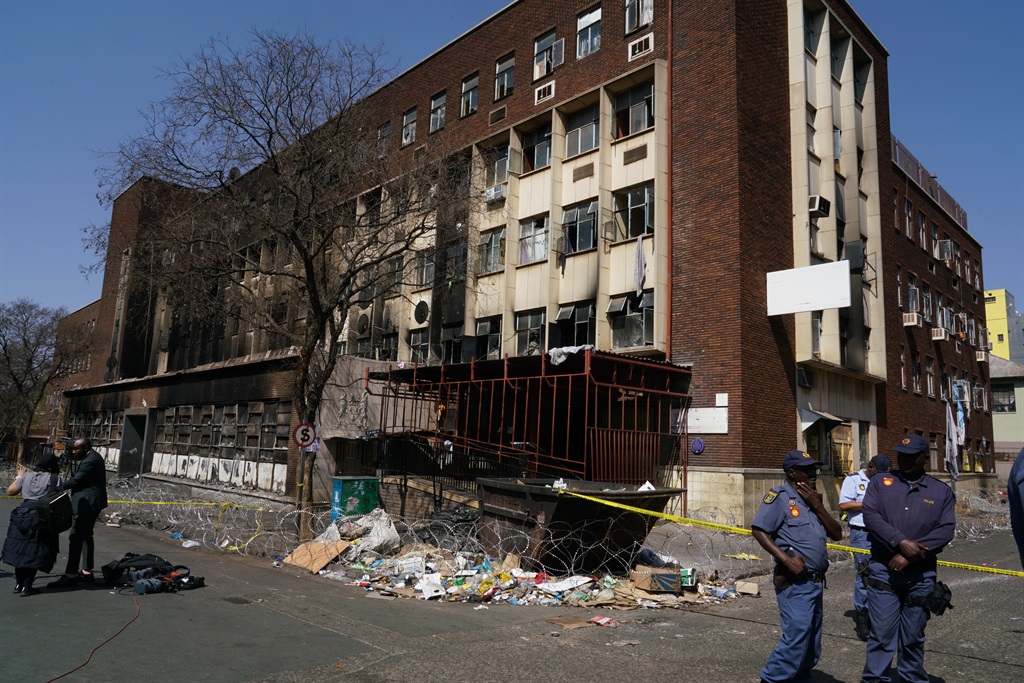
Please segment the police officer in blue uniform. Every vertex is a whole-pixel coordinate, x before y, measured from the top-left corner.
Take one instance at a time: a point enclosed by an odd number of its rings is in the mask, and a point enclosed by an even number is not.
[[[767,492],[752,524],[752,536],[776,561],[773,579],[781,617],[782,635],[760,675],[763,683],[800,682],[810,681],[810,673],[820,658],[822,625],[822,594],[825,574],[828,565],[826,539],[839,540],[843,537],[840,523],[825,509],[821,496],[815,489],[817,473],[821,463],[805,452],[793,449],[784,456],[782,465],[787,481]]]
[[[930,680],[924,668],[924,630],[930,614],[923,604],[936,582],[936,556],[953,538],[955,530],[955,498],[948,485],[924,473],[929,454],[929,442],[917,435],[906,435],[896,447],[898,469],[875,477],[869,483],[863,503],[863,516],[871,544],[871,556],[866,577],[868,606],[871,624],[862,679],[863,683],[890,682],[890,664],[898,645],[899,653],[897,670],[903,683],[926,683]]]
[[[848,515],[847,521],[850,528],[849,546],[870,551],[870,544],[867,532],[863,522],[862,503],[870,479],[880,472],[888,472],[892,461],[885,455],[875,455],[869,462],[866,468],[850,474],[843,481],[840,492],[839,509]],[[864,577],[869,559],[869,553],[855,553],[853,557],[856,569],[853,601],[855,610],[854,619],[856,634],[861,641],[868,640],[870,620],[867,609],[866,587]]]

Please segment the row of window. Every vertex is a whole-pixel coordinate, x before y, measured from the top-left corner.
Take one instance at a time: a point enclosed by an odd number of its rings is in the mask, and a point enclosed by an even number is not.
[[[550,121],[546,121],[521,135],[522,149],[514,149],[508,144],[497,145],[484,151],[485,163],[485,183],[489,188],[507,182],[510,174],[527,173],[550,166],[552,159],[552,126]],[[654,81],[650,80],[616,94],[613,106],[613,133],[616,140],[648,130],[654,126]],[[600,144],[600,123],[599,106],[595,104],[565,115],[566,138],[565,149],[565,158],[571,158],[595,149]]]
[[[930,397],[947,399],[967,405],[968,403],[978,410],[986,410],[988,406],[986,391],[982,378],[962,372],[959,368],[952,368],[953,375],[949,375],[947,366],[943,363],[937,363],[936,359],[930,356],[924,356],[923,360],[920,352],[914,351],[909,355],[909,377],[907,349],[901,344],[899,351],[901,374],[901,388],[920,394],[925,393]]]
[[[904,300],[902,267],[896,265],[897,303],[900,309],[905,309],[909,313],[920,313],[924,322],[931,323],[933,327],[947,330],[953,336],[967,340],[972,346],[980,342],[983,348],[988,344],[986,328],[982,327],[980,321],[976,321],[974,315],[964,311],[962,306],[956,304],[952,297],[944,297],[940,292],[932,292],[928,282],[919,282],[917,276],[912,273],[908,274],[906,286],[906,302]]]
[[[545,77],[564,61],[564,39],[558,39],[556,30],[550,30],[534,40],[533,77],[535,81]],[[577,15],[576,56],[581,59],[599,50],[601,43],[601,8],[600,4]],[[513,94],[515,87],[515,53],[512,52],[496,60],[493,99],[496,102]],[[652,23],[654,0],[626,0],[625,29],[627,34]],[[480,73],[476,72],[462,79],[459,106],[459,115],[462,119],[475,113],[479,107]],[[447,91],[442,91],[431,98],[430,107],[429,132],[433,133],[445,128],[447,108]],[[403,114],[400,143],[403,148],[416,142],[417,120],[417,108],[413,107]],[[391,146],[391,123],[387,121],[378,128],[378,154],[387,154]]]
[[[897,232],[903,232],[906,238],[917,243],[924,251],[929,252],[936,261],[942,261],[952,270],[956,277],[953,281],[953,286],[958,288],[961,277],[977,291],[981,291],[981,264],[979,259],[973,259],[973,270],[971,257],[955,241],[951,240],[948,233],[943,233],[941,238],[938,224],[933,221],[929,223],[926,214],[919,210],[915,212],[914,206],[910,199],[905,199],[901,207],[899,200],[898,191],[893,189],[894,225]]]
[[[543,353],[549,342],[556,346],[578,346],[596,343],[596,301],[589,300],[560,305],[554,320],[554,331],[558,339],[549,340],[545,309],[537,309],[514,313],[515,354],[521,356]],[[654,345],[654,295],[651,289],[638,296],[633,293],[612,296],[606,312],[611,330],[611,345],[613,349],[629,349]],[[499,359],[502,349],[501,316],[477,320],[475,337],[465,338],[464,325],[460,323],[442,326],[438,360],[445,363],[459,363],[471,359]],[[399,335],[398,331],[381,335],[377,341],[368,330],[356,339],[355,356],[393,361],[399,360]],[[429,328],[411,329],[406,339],[411,362],[426,364],[431,358]]]
[[[546,261],[552,250],[564,257],[596,248],[598,237],[599,205],[595,198],[563,208],[561,215],[561,235],[551,244],[552,226],[548,212],[519,221],[519,264],[524,265]],[[654,234],[654,182],[648,182],[613,193],[612,220],[604,225],[604,238],[612,242],[622,242]],[[432,287],[437,274],[432,250],[417,253],[408,272],[404,257],[398,257],[389,262],[381,287],[377,291],[386,295],[400,295],[404,285],[409,284],[416,289]],[[501,227],[481,232],[477,248],[476,275],[487,275],[504,271],[506,262],[506,227]],[[447,248],[445,280],[460,281],[465,278],[468,253],[466,244],[458,244]]]

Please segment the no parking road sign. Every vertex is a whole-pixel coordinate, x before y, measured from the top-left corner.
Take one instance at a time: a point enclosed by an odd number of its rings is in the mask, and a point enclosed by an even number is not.
[[[309,424],[304,423],[297,426],[293,433],[293,439],[298,446],[302,448],[307,448],[313,445],[316,440],[316,431],[314,426]]]

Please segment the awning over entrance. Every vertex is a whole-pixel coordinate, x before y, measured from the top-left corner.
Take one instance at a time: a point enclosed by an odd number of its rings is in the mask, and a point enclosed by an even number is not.
[[[844,422],[843,418],[838,417],[823,411],[816,410],[809,408],[800,408],[801,430],[805,431],[820,420],[824,420],[824,426],[830,430],[835,427]]]

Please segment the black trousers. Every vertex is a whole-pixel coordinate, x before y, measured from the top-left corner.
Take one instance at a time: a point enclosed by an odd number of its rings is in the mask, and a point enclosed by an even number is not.
[[[65,574],[77,574],[80,567],[91,572],[94,566],[94,526],[100,512],[83,511],[75,515],[68,539],[68,559]]]
[[[37,573],[37,569],[19,568],[15,568],[16,585],[23,588],[28,587],[32,587],[34,581]]]

